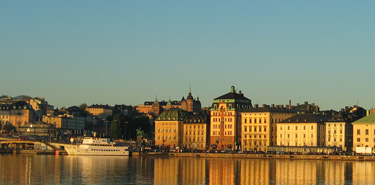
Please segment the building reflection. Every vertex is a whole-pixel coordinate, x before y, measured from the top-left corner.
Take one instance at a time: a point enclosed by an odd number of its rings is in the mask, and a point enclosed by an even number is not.
[[[270,184],[270,179],[274,179],[275,175],[274,170],[274,163],[269,160],[241,160],[239,161],[238,172],[240,173],[240,177],[239,184],[244,184],[242,185],[251,184],[259,184],[266,185]]]
[[[235,171],[237,166],[235,160],[227,159],[208,159],[209,171],[208,173],[209,177],[209,184],[212,185],[219,185],[224,184],[228,185],[235,184]]]
[[[198,158],[156,158],[154,161],[154,184],[161,184],[165,185],[166,184],[170,185],[179,184],[205,184],[206,176],[206,160]]]

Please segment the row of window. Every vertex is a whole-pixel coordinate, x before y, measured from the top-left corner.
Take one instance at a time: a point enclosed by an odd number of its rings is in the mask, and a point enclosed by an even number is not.
[[[205,131],[185,131],[185,135],[205,135],[204,132]]]
[[[267,135],[260,135],[254,134],[256,135],[251,135],[245,134],[244,136],[245,140],[247,138],[263,138],[261,137],[266,138],[267,138]]]
[[[265,117],[263,118],[248,118],[250,119],[244,118],[244,123],[267,123],[267,118]]]
[[[224,120],[220,118],[213,118],[213,122],[220,122],[220,120],[221,120],[225,122],[233,122],[233,118],[224,118]]]
[[[189,137],[185,137],[185,140],[183,141],[188,142],[204,142],[204,138],[202,137],[194,138],[196,137],[193,138]]]
[[[227,135],[232,136],[233,135],[233,131],[224,131],[224,135]],[[213,131],[213,135],[221,135],[221,131]]]
[[[369,129],[365,129],[365,135],[369,135]],[[361,134],[361,130],[359,129],[357,129],[357,135],[360,135]],[[374,136],[375,134],[375,128],[374,130]]]
[[[336,134],[338,132],[335,130],[333,130],[333,134]],[[340,130],[340,134],[344,133],[343,132],[341,128]],[[328,132],[329,136],[331,133],[330,129]]]
[[[172,129],[158,129],[159,134],[161,130],[161,133],[172,133]],[[176,133],[176,129],[175,128],[173,132]]]
[[[227,129],[232,129],[233,128],[233,124],[224,124],[224,128]],[[221,128],[220,124],[213,124],[213,129],[220,129]]]
[[[227,115],[230,116],[232,115],[232,112],[224,112],[224,115],[227,116]],[[213,116],[219,116],[220,114],[220,112],[213,112]]]
[[[311,139],[314,138],[314,134],[311,134],[311,138],[310,136]],[[280,134],[280,138],[283,138],[283,134]],[[287,134],[287,138],[290,138],[290,134]],[[298,134],[295,134],[295,138],[298,138]],[[306,134],[303,134],[303,138],[306,138]]]
[[[267,146],[267,145],[266,141],[261,141],[263,140],[258,141],[254,140],[256,141],[248,140],[244,140],[244,145],[247,146],[245,145],[250,146]]]
[[[91,149],[91,151],[111,151],[109,152],[117,151],[121,151],[118,149]]]
[[[369,138],[365,138],[365,142],[369,142]],[[360,142],[362,140],[359,138],[357,138],[357,142]],[[374,137],[374,141],[375,143],[375,139]]]
[[[169,137],[167,136],[161,136],[163,137],[158,136],[158,140],[160,140],[161,139],[166,141],[167,140],[176,140],[176,136],[173,137],[173,139],[170,135]]]
[[[267,126],[244,126],[244,132],[267,132]]]
[[[295,126],[295,130],[298,130],[300,128],[298,127],[302,127],[302,126]],[[286,126],[288,131],[289,130],[291,129],[291,126]],[[304,130],[306,130],[306,126],[303,126],[303,131]],[[314,126],[309,127],[312,129],[310,130],[314,130]],[[283,126],[280,126],[280,130],[283,130]]]
[[[185,125],[184,128],[187,129],[197,129],[195,128],[202,129],[200,128],[204,129],[205,128],[202,124],[202,128],[200,125],[193,125],[195,126],[189,125],[190,126]]]
[[[330,136],[329,138],[328,136],[328,142],[332,141],[331,140]],[[342,138],[340,137],[339,141],[342,142]],[[336,138],[335,139],[334,137],[333,142],[336,142]],[[374,140],[375,142],[375,137]]]
[[[159,123],[159,125],[176,125],[175,121],[174,123]]]

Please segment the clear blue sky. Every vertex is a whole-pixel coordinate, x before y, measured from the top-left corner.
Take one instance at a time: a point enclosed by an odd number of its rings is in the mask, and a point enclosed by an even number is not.
[[[159,100],[179,100],[188,94],[190,84],[194,98],[199,96],[203,106],[211,105],[213,99],[228,92],[232,84],[254,103],[265,104],[287,104],[290,98],[293,104],[307,102],[319,104],[322,109],[339,109],[347,105],[352,106],[358,104],[367,109],[371,108],[375,102],[375,88],[373,84],[375,63],[375,1],[194,1],[93,1],[23,1],[2,1],[0,7],[0,94],[13,96],[24,95],[45,97],[48,102],[56,107],[78,105],[82,103],[120,104],[137,105],[147,101],[153,101],[157,95]]]

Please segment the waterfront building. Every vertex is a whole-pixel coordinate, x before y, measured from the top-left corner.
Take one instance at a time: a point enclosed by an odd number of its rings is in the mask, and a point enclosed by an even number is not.
[[[240,144],[241,140],[241,118],[240,112],[252,107],[251,100],[245,97],[240,90],[237,94],[234,86],[232,86],[230,92],[214,99],[212,106],[210,110],[211,119],[210,124],[210,145],[215,148],[216,147],[220,149],[233,148]]]
[[[241,124],[242,130],[241,145],[241,150],[246,151],[266,151],[267,146],[272,146],[276,145],[277,141],[277,128],[276,123],[280,122],[297,114],[298,113],[294,110],[287,109],[282,106],[277,106],[271,105],[271,107],[266,105],[259,107],[257,105],[240,113],[241,115]]]
[[[277,123],[277,145],[282,146],[316,146],[320,147],[325,146],[325,135],[326,131],[325,122],[331,117],[309,113],[307,114],[298,114],[292,117]]]
[[[329,147],[338,147],[346,151],[351,148],[352,142],[352,127],[350,123],[346,122],[342,119],[337,119],[333,118],[325,122],[326,132],[326,146]]]
[[[209,139],[209,114],[206,112],[200,112],[189,115],[187,115],[183,123],[183,137],[182,146],[186,148],[201,150],[205,150],[207,146]]]
[[[375,147],[375,114],[371,114],[358,120],[352,123],[353,127],[353,149],[355,152],[357,147]]]
[[[112,116],[113,114],[113,108],[111,106],[107,105],[101,105],[95,104],[86,108],[86,111],[95,116],[101,119],[105,119],[109,116]]]
[[[188,112],[178,108],[172,108],[162,112],[156,119],[155,122],[155,145],[164,147],[167,146],[171,148],[174,148],[182,145],[183,132],[183,124],[184,120],[187,116],[189,114]]]

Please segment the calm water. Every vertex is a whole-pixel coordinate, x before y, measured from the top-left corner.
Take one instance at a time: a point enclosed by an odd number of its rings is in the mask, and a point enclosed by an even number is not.
[[[149,157],[145,158],[137,157],[108,157],[72,156],[29,155],[0,155],[0,184],[164,184],[210,184],[214,185],[223,184],[321,184],[358,184],[362,185],[371,184],[375,184],[375,162],[320,161],[316,160],[286,160],[264,159],[255,160],[253,159],[219,159],[191,158],[165,158]]]

